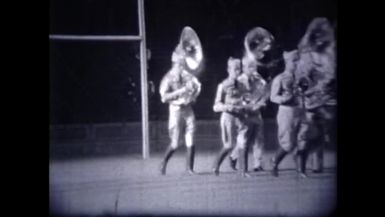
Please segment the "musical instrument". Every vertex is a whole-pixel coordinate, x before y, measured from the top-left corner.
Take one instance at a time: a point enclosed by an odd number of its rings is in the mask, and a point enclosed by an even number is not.
[[[190,103],[195,100],[200,90],[200,84],[197,79],[202,71],[203,69],[203,52],[201,43],[199,38],[195,31],[191,27],[187,26],[183,28],[178,45],[176,47],[172,55],[172,61],[178,61],[183,63],[183,73],[180,75],[187,80],[185,87],[186,91],[183,92],[177,100],[173,102],[173,104],[186,105]]]
[[[245,58],[248,58],[249,60],[256,61],[257,63],[264,57],[265,53],[271,49],[274,42],[274,38],[272,34],[268,31],[265,29],[261,27],[256,27],[252,29],[246,34],[244,41],[245,53]]]
[[[303,91],[304,102],[305,108],[311,110],[334,102],[335,91],[332,82],[334,82],[336,78],[335,74],[336,66],[335,43],[334,30],[327,18],[320,17],[312,20],[298,46],[298,50],[300,54],[300,58],[298,62],[298,66],[296,71],[297,83],[299,83],[299,79],[304,78],[308,81],[308,89]]]
[[[245,93],[243,97],[244,103],[243,103],[245,108],[256,108],[266,104],[270,90],[270,84],[257,73],[257,68],[261,60],[264,56],[266,52],[271,50],[274,42],[274,38],[272,34],[265,29],[261,27],[255,27],[248,32],[245,37],[244,42],[245,51],[244,56],[242,60],[242,64],[244,65],[243,70],[254,70],[256,78],[259,82],[258,87],[253,87],[259,89],[252,92],[254,93]],[[254,66],[256,68],[250,68]]]
[[[187,26],[183,28],[178,45],[176,47],[172,55],[172,60],[181,59],[185,64],[185,68],[187,71],[195,76],[199,76],[203,69],[203,52],[201,43],[199,38],[195,31],[191,27]]]

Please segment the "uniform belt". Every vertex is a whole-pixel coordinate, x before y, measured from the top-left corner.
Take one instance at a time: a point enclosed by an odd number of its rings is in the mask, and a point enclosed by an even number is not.
[[[180,108],[184,109],[182,108],[185,108],[192,106],[189,104],[185,105],[181,104],[182,105],[177,105],[171,104],[171,106]]]
[[[227,111],[223,113],[227,114],[237,117],[241,117],[242,115],[240,113],[232,112],[227,112]]]

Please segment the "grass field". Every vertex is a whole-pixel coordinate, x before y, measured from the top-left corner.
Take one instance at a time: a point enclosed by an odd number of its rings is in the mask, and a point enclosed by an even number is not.
[[[139,154],[93,157],[62,160],[51,160],[49,165],[50,179],[50,214],[64,216],[138,215],[155,216],[184,215],[193,216],[197,215],[212,216],[220,215],[233,216],[324,216],[332,212],[336,204],[336,153],[329,150],[325,155],[325,165],[326,169],[323,174],[313,174],[309,170],[309,178],[303,179],[298,176],[294,169],[294,164],[291,156],[286,157],[280,167],[282,171],[278,178],[272,177],[270,173],[271,166],[268,161],[272,155],[271,151],[265,154],[264,159],[266,172],[252,173],[250,178],[243,178],[229,168],[227,159],[223,162],[220,176],[216,177],[210,173],[216,153],[215,151],[196,152],[195,169],[198,174],[191,176],[184,173],[185,163],[185,150],[181,149],[171,158],[166,176],[159,176],[158,167],[162,157],[160,153],[153,154],[150,159],[143,160]]]

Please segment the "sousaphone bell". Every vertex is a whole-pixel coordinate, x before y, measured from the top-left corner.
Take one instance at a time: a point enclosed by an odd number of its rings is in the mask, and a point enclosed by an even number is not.
[[[185,26],[182,31],[179,42],[172,55],[172,61],[176,61],[177,59],[181,59],[184,61],[185,69],[192,74],[198,77],[203,68],[203,52],[201,43],[199,38],[195,31],[191,27]]]
[[[273,36],[270,32],[265,29],[261,27],[256,27],[252,29],[246,34],[244,41],[245,53],[244,59],[245,58],[246,58],[250,61],[256,61],[257,63],[264,57],[266,52],[270,50],[274,41],[274,37]]]

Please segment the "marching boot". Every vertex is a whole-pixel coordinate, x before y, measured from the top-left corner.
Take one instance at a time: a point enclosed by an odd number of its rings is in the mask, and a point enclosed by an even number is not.
[[[229,164],[231,169],[235,171],[237,170],[236,166],[237,162],[237,159],[233,159],[230,155],[229,157]]]
[[[306,173],[306,166],[307,158],[307,154],[305,150],[300,150],[302,151],[298,151],[298,155],[299,169],[299,174],[302,178],[306,178],[308,177]]]
[[[219,174],[219,169],[221,164],[225,157],[229,152],[232,149],[226,148],[222,148],[219,154],[215,160],[213,170],[214,173],[217,177]]]
[[[247,173],[248,169],[248,153],[246,148],[242,149],[239,149],[240,154],[239,155],[239,165],[240,167],[239,172],[242,177],[249,177],[251,176]]]
[[[164,158],[160,165],[160,171],[161,175],[165,175],[166,171],[167,164],[169,160],[175,151],[175,149],[170,146],[169,146],[166,151]]]
[[[194,169],[193,171],[194,162],[195,150],[195,146],[191,146],[193,147],[187,147],[187,152],[186,165],[186,169],[188,173],[188,174],[192,175],[195,174]]]
[[[230,168],[234,171],[237,171],[236,164],[237,164],[237,160],[239,155],[239,149],[238,147],[234,147],[232,150],[230,155],[229,156],[229,164]],[[233,156],[234,153],[237,156]]]
[[[284,149],[280,148],[276,153],[275,157],[272,158],[272,166],[273,164],[272,174],[273,176],[278,177],[278,166],[279,164],[283,159],[286,155],[287,153]]]
[[[313,168],[312,172],[315,173],[322,173],[323,171],[323,150],[321,149],[317,150],[313,155]]]
[[[293,160],[295,165],[295,168],[298,173],[300,172],[300,165],[299,167],[300,163],[299,160],[298,151],[295,151],[292,156],[293,156]]]

